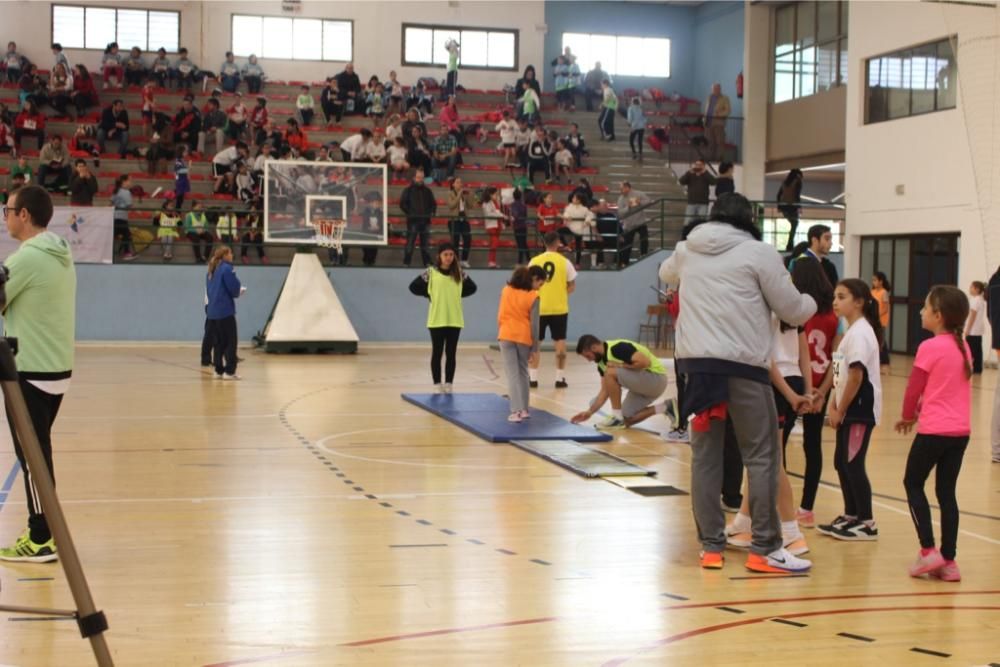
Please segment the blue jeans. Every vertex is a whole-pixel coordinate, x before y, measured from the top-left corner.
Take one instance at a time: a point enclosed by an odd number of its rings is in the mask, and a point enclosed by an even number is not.
[[[117,130],[115,134],[112,138],[116,138],[119,145],[119,154],[121,157],[125,157],[129,140],[129,134],[127,130]],[[109,138],[107,133],[103,128],[98,130],[97,138],[101,153],[105,153],[105,144],[108,138]]]
[[[220,77],[223,90],[231,93],[235,92],[239,86],[240,82],[240,77],[237,73],[232,75],[223,75]]]

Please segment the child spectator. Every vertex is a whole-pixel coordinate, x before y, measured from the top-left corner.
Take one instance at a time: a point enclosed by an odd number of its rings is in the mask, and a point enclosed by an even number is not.
[[[86,114],[89,108],[97,105],[99,101],[97,91],[92,78],[85,65],[79,64],[74,67],[73,86],[71,97],[77,113],[77,119]]]
[[[151,130],[153,125],[153,119],[156,105],[153,78],[145,80],[141,93],[141,113],[143,121],[144,136],[149,136]]]
[[[509,217],[504,213],[499,190],[494,187],[490,187],[485,191],[482,205],[483,211],[484,227],[489,237],[488,268],[499,268],[497,261],[497,254],[502,226],[509,222]]]
[[[573,193],[572,202],[563,209],[562,216],[566,226],[558,231],[566,244],[567,236],[567,230],[572,237],[575,250],[575,267],[579,270],[585,241],[589,242],[594,235],[596,228],[596,218],[593,212],[583,204],[582,197],[579,193]],[[592,264],[596,264],[596,258],[592,255]]]
[[[219,100],[213,97],[208,99],[202,113],[202,127],[198,134],[198,140],[197,149],[198,153],[204,155],[206,151],[206,143],[209,136],[213,138],[216,152],[225,147],[225,128],[227,124],[227,116],[220,108]]]
[[[178,53],[178,59],[174,66],[172,73],[177,83],[178,87],[185,89],[190,89],[193,84],[198,81],[199,73],[197,66],[188,57],[188,49],[181,47]]]
[[[293,118],[288,118],[286,122],[286,128],[284,136],[284,143],[288,145],[292,150],[295,157],[299,157],[307,150],[308,144],[307,136],[301,129],[298,122]]]
[[[555,155],[556,181],[562,184],[562,177],[565,176],[567,184],[570,182],[570,175],[573,168],[574,159],[572,153],[565,145],[560,138],[555,145],[556,150]]]
[[[906,390],[901,418],[894,427],[898,433],[909,433],[915,423],[918,428],[908,456],[904,480],[911,517],[917,532],[921,548],[915,563],[909,569],[910,576],[917,577],[927,574],[946,582],[961,581],[961,573],[955,561],[959,520],[959,509],[956,498],[957,481],[970,434],[972,368],[969,349],[962,339],[963,325],[969,313],[967,297],[957,287],[940,285],[932,288],[921,311],[921,326],[935,336],[920,344]],[[930,510],[924,488],[931,471],[936,468],[935,488],[941,515],[941,550],[936,549]]]
[[[113,189],[114,193],[111,203],[114,208],[114,236],[121,239],[118,250],[122,260],[129,261],[135,259],[130,228],[128,222],[128,211],[134,202],[131,192],[131,182],[129,174],[123,174],[117,178]]]
[[[79,206],[92,206],[94,197],[98,191],[98,183],[96,178],[89,170],[85,160],[81,159],[76,159],[74,165],[74,172],[70,178],[69,187],[70,201],[72,205]]]
[[[70,71],[70,64],[67,58],[63,52],[63,49],[60,43],[53,43],[51,46],[51,50],[54,57],[53,68],[58,64],[62,64],[67,72]]]
[[[394,144],[396,139],[403,137],[403,132],[400,123],[401,117],[397,114],[392,114],[389,119],[384,131],[385,133],[385,141],[387,146],[390,147]]]
[[[235,183],[237,194],[239,201],[246,203],[252,202],[255,198],[254,183],[249,171],[248,165],[244,162],[240,162],[238,166],[238,171],[235,179]]]
[[[396,71],[394,70],[389,72],[389,80],[385,82],[384,87],[386,95],[388,98],[388,114],[401,114],[403,111],[403,106],[404,92],[402,84],[398,81]]]
[[[141,86],[146,79],[147,69],[139,47],[132,47],[129,55],[124,64],[124,73],[125,81],[128,86]]]
[[[160,48],[157,53],[157,58],[153,61],[151,69],[151,74],[160,88],[166,88],[168,83],[172,78],[171,73],[173,70],[173,66],[170,60],[166,56],[166,49]]]
[[[241,260],[243,264],[249,264],[250,260],[248,254],[251,246],[255,247],[260,262],[266,265],[270,263],[270,259],[266,256],[263,241],[263,235],[261,227],[260,216],[256,213],[251,213],[248,217],[241,240]]]
[[[219,239],[226,244],[231,243],[237,238],[238,226],[236,215],[228,210],[224,210],[218,214],[216,225],[216,232]]]
[[[122,60],[117,42],[112,42],[107,45],[102,58],[102,65],[103,87],[105,90],[111,87],[118,88],[123,87],[124,79],[124,69],[122,65]]]
[[[500,135],[501,149],[505,158],[505,166],[509,168],[517,166],[516,157],[516,146],[515,139],[518,125],[511,119],[509,111],[504,110],[502,120],[496,125],[495,129]]]
[[[523,92],[520,101],[520,105],[522,116],[532,125],[540,123],[540,109],[541,103],[538,94],[534,89],[529,81],[523,81]]]
[[[219,69],[219,76],[223,90],[230,93],[234,93],[240,85],[240,69],[236,62],[233,54],[230,50],[225,53],[225,59]]]
[[[587,155],[583,136],[579,133],[579,127],[577,123],[571,123],[569,133],[563,138],[563,142],[573,155],[575,166],[578,170],[582,165],[582,157]]]
[[[20,153],[22,139],[26,136],[36,137],[39,149],[45,144],[45,134],[46,116],[39,111],[35,103],[31,98],[25,101],[20,113],[16,116],[14,126],[14,139],[16,148]]]
[[[211,250],[214,237],[209,230],[208,219],[203,209],[202,203],[197,200],[193,200],[191,211],[183,218],[183,227],[186,238],[191,242],[195,257],[196,263],[201,264],[206,262]]]
[[[501,293],[498,315],[498,340],[507,378],[510,407],[509,422],[518,423],[529,417],[529,363],[538,355],[539,307],[538,291],[547,279],[544,269],[537,266],[528,267],[520,266],[515,269],[510,280]]]
[[[528,165],[528,146],[534,136],[534,131],[528,124],[527,120],[523,117],[517,120],[518,128],[515,134],[515,144],[517,160],[515,167],[526,169]]]
[[[527,175],[529,180],[533,183],[535,173],[539,171],[543,172],[546,184],[551,183],[550,156],[553,150],[544,129],[540,126],[535,127],[535,134],[529,143],[527,152],[528,158],[528,168]]]
[[[550,192],[546,192],[541,203],[537,208],[538,226],[538,233],[543,236],[549,232],[558,230],[562,225],[561,223],[559,210],[554,204],[553,194]]]
[[[227,110],[228,122],[226,133],[230,139],[238,141],[245,141],[249,139],[248,135],[248,111],[243,102],[243,95],[237,91],[235,103]]]
[[[190,166],[189,147],[185,144],[181,144],[178,149],[174,165],[175,181],[175,190],[174,192],[177,212],[181,212],[183,206],[183,202],[186,194],[191,191],[191,187],[189,178]]]
[[[25,58],[17,52],[17,44],[12,41],[8,43],[6,55],[4,57],[3,65],[6,70],[7,83],[17,83],[21,76]]]
[[[34,182],[34,170],[28,162],[26,157],[21,154],[18,158],[17,164],[12,168],[11,173],[12,177],[22,176],[25,184],[30,184]]]
[[[247,89],[249,94],[255,95],[260,93],[265,75],[264,71],[258,63],[256,54],[251,54],[248,59],[248,63],[243,67],[242,72],[243,77],[247,85]]]
[[[973,281],[970,286],[969,293],[969,316],[965,323],[965,337],[970,349],[972,358],[972,374],[981,374],[983,369],[983,357],[982,338],[985,330],[987,319],[987,307],[983,296],[986,290],[986,285],[980,281]]]
[[[58,64],[54,68],[50,76],[49,87],[49,103],[56,112],[58,116],[66,116],[67,106],[72,101],[73,83],[73,77],[69,72],[62,64]]]
[[[303,126],[311,126],[314,114],[315,101],[309,91],[309,85],[302,85],[300,93],[296,100],[296,107],[302,122]]]
[[[13,131],[7,121],[1,118],[0,119],[0,153],[9,153],[13,156],[16,156],[16,151],[14,143]]]
[[[407,160],[408,151],[402,137],[397,137],[392,145],[388,150],[388,164],[398,178],[402,178],[404,173],[412,167]]]
[[[368,193],[365,197],[366,207],[361,211],[362,231],[374,238],[382,238],[385,233],[382,206],[382,197],[377,193]],[[365,245],[363,249],[363,262],[365,266],[374,266],[377,258],[378,247]]]
[[[340,123],[343,115],[344,105],[343,99],[340,92],[336,78],[331,77],[326,80],[326,85],[321,94],[321,107],[324,114],[326,124],[329,126],[335,122]]]
[[[249,118],[249,129],[251,136],[255,137],[255,142],[260,146],[263,142],[261,136],[262,132],[266,136],[267,128],[269,125],[269,119],[267,107],[267,100],[263,97],[258,97],[256,101],[256,105],[251,112]]]
[[[641,101],[639,97],[634,97],[628,109],[627,118],[630,128],[629,143],[632,153],[632,160],[641,159],[643,155],[643,140],[645,128],[648,122],[641,106]]]
[[[608,78],[601,81],[602,95],[602,102],[598,122],[602,140],[607,141],[614,141],[615,137],[614,130],[614,121],[618,106],[618,101],[617,94],[612,87]]]
[[[531,259],[528,247],[528,229],[527,208],[523,200],[523,192],[519,188],[514,190],[513,195],[513,201],[509,207],[511,222],[518,251],[517,256],[517,264],[527,264]]]
[[[218,191],[226,174],[237,172],[237,164],[249,158],[249,148],[244,142],[239,142],[234,146],[230,146],[221,150],[213,157],[212,161],[213,175],[215,179],[214,189]]]
[[[368,115],[373,121],[375,127],[379,127],[385,114],[384,103],[384,88],[381,83],[377,83],[372,92],[368,93],[366,102]]]
[[[176,212],[174,201],[168,197],[163,203],[161,209],[155,216],[153,220],[153,224],[157,229],[157,238],[162,248],[162,258],[165,262],[173,259],[173,245],[174,241],[178,236],[178,227],[181,222]]]

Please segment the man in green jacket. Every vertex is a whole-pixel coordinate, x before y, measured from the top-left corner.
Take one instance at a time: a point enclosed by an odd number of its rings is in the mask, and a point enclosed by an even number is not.
[[[16,360],[20,386],[50,474],[53,473],[51,433],[63,396],[70,386],[74,355],[76,275],[69,245],[65,240],[46,229],[53,215],[52,199],[44,189],[34,184],[18,189],[4,208],[4,217],[10,236],[20,242],[20,247],[4,261],[10,273],[6,286],[6,301],[3,305],[5,336],[18,338],[19,348]],[[49,562],[57,560],[56,549],[16,432],[12,425],[11,430],[16,455],[24,473],[28,510],[28,528],[11,547],[0,549],[0,561]]]

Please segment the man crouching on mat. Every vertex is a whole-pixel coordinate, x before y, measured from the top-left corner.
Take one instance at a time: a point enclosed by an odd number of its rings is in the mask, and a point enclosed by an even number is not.
[[[618,430],[639,422],[651,416],[657,411],[657,407],[652,405],[666,390],[668,382],[666,371],[658,357],[645,347],[633,341],[621,339],[604,342],[592,335],[586,334],[579,339],[576,353],[597,364],[601,379],[601,391],[588,409],[574,416],[571,421],[576,424],[585,421],[600,409],[610,397],[612,414],[596,425],[602,430]],[[622,401],[622,388],[628,389],[628,393]]]

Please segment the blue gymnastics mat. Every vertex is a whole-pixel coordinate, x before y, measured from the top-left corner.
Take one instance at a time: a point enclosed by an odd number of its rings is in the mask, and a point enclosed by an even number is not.
[[[598,431],[591,427],[576,425],[546,411],[532,408],[530,418],[519,423],[508,423],[509,405],[508,400],[496,394],[477,393],[473,394],[405,394],[401,397],[408,402],[424,409],[491,442],[508,442],[512,440],[571,440],[581,442],[603,442],[613,440],[610,435]]]

